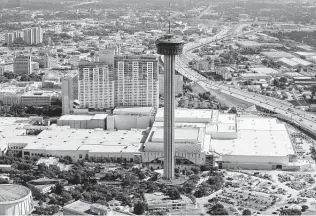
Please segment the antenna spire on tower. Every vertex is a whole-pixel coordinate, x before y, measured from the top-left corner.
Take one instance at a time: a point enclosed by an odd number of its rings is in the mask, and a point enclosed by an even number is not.
[[[171,15],[171,2],[169,2],[169,34],[171,34],[171,19],[170,21],[171,17],[170,19]]]

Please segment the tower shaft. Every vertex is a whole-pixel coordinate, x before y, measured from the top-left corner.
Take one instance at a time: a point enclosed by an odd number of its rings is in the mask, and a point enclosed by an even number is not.
[[[167,179],[174,179],[175,157],[174,136],[174,126],[175,118],[174,114],[175,104],[174,76],[175,72],[175,55],[164,55],[164,66],[165,70],[164,77],[164,177]]]
[[[175,158],[175,139],[174,141],[175,132],[174,128],[175,124],[175,115],[174,111],[175,107],[175,92],[174,87],[175,65],[175,59],[176,55],[181,55],[183,47],[183,42],[169,34],[157,40],[156,44],[157,46],[157,53],[163,55],[164,55],[164,178],[169,180],[174,178]]]

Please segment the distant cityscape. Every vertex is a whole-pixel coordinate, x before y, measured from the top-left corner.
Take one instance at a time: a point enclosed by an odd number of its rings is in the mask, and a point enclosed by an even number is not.
[[[0,189],[0,215],[262,215],[316,215],[316,113],[316,26],[315,1],[279,1],[263,0],[241,1],[174,0],[170,2],[162,0],[143,1],[139,0],[94,1],[62,0],[49,1],[29,0],[2,0],[0,6]]]

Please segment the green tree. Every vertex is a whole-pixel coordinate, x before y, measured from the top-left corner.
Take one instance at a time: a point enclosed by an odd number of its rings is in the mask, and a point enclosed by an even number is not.
[[[63,191],[64,187],[64,185],[59,183],[57,183],[57,185],[56,183],[53,189],[53,190],[56,194],[61,195]]]
[[[305,205],[302,205],[301,207],[301,211],[304,212],[308,209],[309,209],[309,206]]]
[[[145,202],[141,201],[137,201],[134,205],[134,213],[138,215],[142,215],[147,209],[147,204]]]
[[[211,207],[207,212],[208,214],[215,215],[228,215],[228,213],[226,209],[225,210],[223,205],[221,205],[223,204],[217,203]]]
[[[302,214],[301,210],[297,209],[282,209],[280,212],[281,215],[301,215]]]
[[[244,209],[242,213],[242,215],[251,215],[251,211],[248,209]]]
[[[74,176],[73,180],[73,184],[81,184],[82,180],[81,175],[78,173]]]
[[[180,193],[178,189],[173,187],[170,187],[169,189],[168,187],[167,194],[170,198],[170,199],[175,200],[180,198],[181,197]]]

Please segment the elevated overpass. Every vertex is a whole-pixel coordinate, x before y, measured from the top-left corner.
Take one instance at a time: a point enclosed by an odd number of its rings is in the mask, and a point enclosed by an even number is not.
[[[237,26],[237,28],[231,29],[225,29],[215,36],[205,40],[201,43],[193,43],[189,44],[184,47],[184,54],[179,57],[176,62],[176,70],[181,74],[187,78],[195,82],[207,91],[211,90],[215,90],[220,92],[221,94],[225,94],[247,102],[275,113],[279,115],[281,118],[286,119],[290,122],[298,126],[303,130],[316,137],[316,116],[299,109],[294,108],[294,106],[289,103],[285,101],[242,90],[226,84],[221,83],[217,83],[204,77],[195,71],[188,67],[188,62],[193,60],[186,54],[194,49],[195,49],[206,45],[212,43],[216,40],[220,40],[225,39],[229,37],[237,31],[241,31],[242,26]]]

